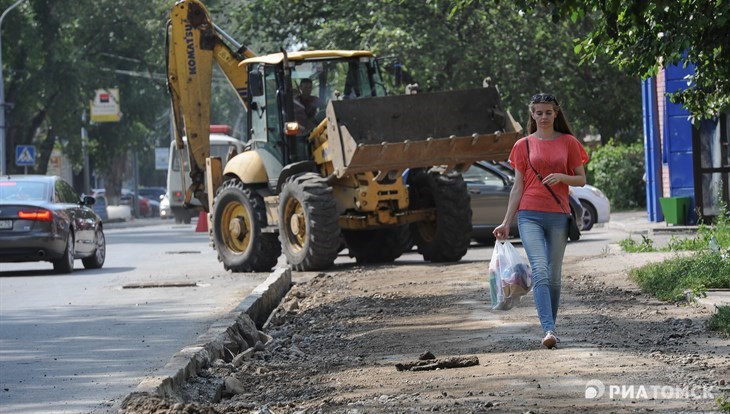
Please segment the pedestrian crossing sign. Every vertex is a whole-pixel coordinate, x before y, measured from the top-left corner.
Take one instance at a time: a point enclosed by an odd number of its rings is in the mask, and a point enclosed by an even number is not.
[[[16,166],[34,166],[36,162],[36,151],[35,146],[31,145],[16,145],[16,155],[15,159],[16,161]]]

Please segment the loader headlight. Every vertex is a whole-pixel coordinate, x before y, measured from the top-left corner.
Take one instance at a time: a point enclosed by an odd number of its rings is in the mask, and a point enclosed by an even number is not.
[[[300,125],[296,122],[289,122],[285,123],[285,134],[288,136],[295,136],[299,133]]]

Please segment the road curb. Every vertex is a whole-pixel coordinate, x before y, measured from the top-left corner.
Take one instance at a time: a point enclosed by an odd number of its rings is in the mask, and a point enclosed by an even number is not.
[[[132,394],[141,393],[147,393],[164,397],[175,398],[178,394],[178,390],[190,377],[194,376],[202,369],[217,359],[224,358],[224,353],[232,351],[245,351],[247,343],[251,342],[250,333],[263,325],[269,314],[274,310],[291,286],[291,268],[276,268],[264,282],[258,286],[233,310],[225,317],[215,322],[208,331],[197,338],[196,343],[184,348],[173,356],[158,375],[146,378],[140,383]]]

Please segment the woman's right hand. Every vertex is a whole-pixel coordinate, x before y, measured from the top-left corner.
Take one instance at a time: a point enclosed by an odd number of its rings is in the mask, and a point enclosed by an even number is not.
[[[509,233],[510,229],[509,225],[503,223],[494,229],[493,233],[496,239],[502,241],[500,240],[505,240],[509,237]]]

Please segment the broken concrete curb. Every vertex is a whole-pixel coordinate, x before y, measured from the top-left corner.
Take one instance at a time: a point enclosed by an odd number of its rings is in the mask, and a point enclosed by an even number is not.
[[[191,377],[217,359],[224,359],[254,346],[257,340],[266,341],[266,335],[255,330],[263,325],[269,314],[276,308],[291,286],[291,268],[276,268],[264,282],[258,286],[233,310],[225,317],[217,321],[203,334],[197,338],[196,343],[184,348],[173,356],[158,375],[144,379],[133,393],[147,393],[175,399],[181,386]],[[252,337],[251,331],[260,333],[257,337]]]

